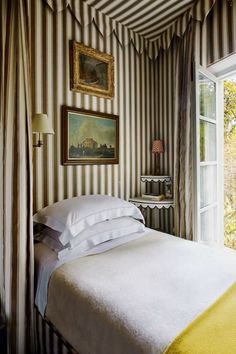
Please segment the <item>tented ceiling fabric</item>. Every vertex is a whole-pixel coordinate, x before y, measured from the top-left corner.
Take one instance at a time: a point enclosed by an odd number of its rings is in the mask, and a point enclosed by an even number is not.
[[[132,42],[136,49],[140,54],[145,50],[151,59],[156,59],[161,49],[168,49],[174,36],[182,36],[186,30],[189,23],[192,19],[203,22],[211,9],[214,5],[216,0],[182,0],[178,1],[174,0],[113,0],[44,0],[54,12],[59,12],[69,8],[81,26],[85,26],[94,23],[103,37],[108,36],[114,33],[121,45],[124,46]]]

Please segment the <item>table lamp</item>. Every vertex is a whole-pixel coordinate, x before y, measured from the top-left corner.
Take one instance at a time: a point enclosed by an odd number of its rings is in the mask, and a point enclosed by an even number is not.
[[[163,141],[161,140],[154,140],[153,142],[152,149],[152,153],[157,154],[157,170],[156,172],[158,176],[160,172],[160,153],[163,153],[164,151]]]

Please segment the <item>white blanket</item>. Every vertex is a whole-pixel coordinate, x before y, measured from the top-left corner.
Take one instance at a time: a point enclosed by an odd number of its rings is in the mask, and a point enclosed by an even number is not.
[[[104,242],[92,248],[87,251],[78,251],[76,247],[69,252],[63,258],[59,260],[56,253],[50,249],[45,245],[41,243],[35,244],[35,263],[36,285],[37,283],[36,290],[35,303],[38,309],[42,316],[44,316],[45,310],[47,303],[47,299],[48,285],[51,274],[56,269],[69,261],[90,255],[102,253],[125,243],[132,241],[145,235],[151,230],[146,227],[144,232],[140,232],[113,239],[108,242]]]
[[[54,271],[50,280],[46,316],[80,354],[160,354],[188,324],[222,294],[236,278],[236,252],[228,250],[220,250],[152,231],[145,236],[101,254],[82,258],[68,262]]]

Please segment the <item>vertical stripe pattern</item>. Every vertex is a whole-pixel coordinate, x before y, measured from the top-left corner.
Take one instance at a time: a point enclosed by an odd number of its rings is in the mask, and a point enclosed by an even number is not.
[[[236,1],[218,0],[207,18],[206,22],[203,25],[203,31],[205,30],[206,34],[203,40],[206,44],[206,54],[205,62],[209,65],[236,51]]]
[[[42,317],[36,308],[34,312],[35,324],[35,336],[36,342],[37,354],[75,354],[77,353],[72,347],[60,334],[52,324],[46,320],[42,318]]]
[[[155,74],[154,95],[155,99],[154,103],[155,107],[155,127],[154,125],[155,139],[163,140],[165,148],[165,152],[161,154],[160,165],[161,173],[169,175],[173,177],[174,171],[174,156],[175,126],[173,118],[174,106],[174,101],[175,73],[176,41],[179,38],[174,38],[171,43],[169,49],[160,51],[155,63],[154,70]],[[193,20],[196,60],[203,65],[206,66],[225,57],[236,50],[236,0],[232,0],[232,4],[225,0],[217,0],[214,6],[203,23]],[[168,232],[172,233],[173,229],[173,210],[171,210],[164,216],[164,210],[156,215],[155,222],[161,225],[161,228]],[[207,0],[204,5],[207,6]]]
[[[105,17],[95,11],[95,21],[102,29],[103,36],[94,23],[83,26],[74,18],[69,8],[59,12],[54,12],[43,2],[35,0],[32,7],[32,58],[33,96],[33,112],[47,112],[55,131],[55,136],[44,136],[44,148],[34,150],[34,211],[52,203],[70,197],[83,194],[98,193],[106,193],[127,199],[140,193],[139,175],[149,173],[155,173],[156,167],[156,157],[150,152],[153,139],[160,139],[164,140],[165,152],[160,157],[161,173],[173,176],[174,146],[174,127],[173,116],[175,40],[172,41],[169,50],[161,50],[155,62],[144,52],[138,55],[132,43],[124,46],[119,43],[128,43],[128,32],[116,24],[120,39],[114,34],[107,35],[111,32]],[[61,166],[61,108],[62,104],[103,112],[118,114],[120,118],[120,165],[96,166]],[[115,95],[114,100],[110,100],[73,92],[69,88],[69,39],[74,39],[101,51],[114,55],[115,61]],[[199,21],[194,21],[196,25],[196,39],[199,49],[201,64],[206,64],[223,56],[235,49],[235,31],[236,27],[235,0],[231,8],[227,1],[218,0],[203,25]],[[172,210],[163,210],[157,213],[153,210],[149,210],[147,214],[154,216],[147,219],[153,220],[153,226],[169,232],[173,231]],[[91,8],[78,2],[76,10],[80,15],[82,25],[92,15]],[[214,2],[209,0],[200,7],[195,7],[195,18],[203,18],[203,14]],[[179,31],[186,26],[184,17]],[[228,39],[228,44],[222,44],[223,39]],[[228,25],[223,27],[223,23]]]
[[[32,353],[30,328],[32,324],[32,278],[33,266],[32,255],[31,164],[30,107],[29,90],[32,81],[32,100],[33,112],[44,112],[49,114],[56,136],[44,136],[44,148],[34,150],[33,167],[34,171],[34,211],[62,199],[82,194],[103,193],[119,196],[126,199],[140,193],[140,174],[155,173],[156,161],[151,152],[152,139],[163,139],[165,146],[165,153],[161,155],[160,164],[162,173],[173,176],[174,136],[175,127],[173,121],[175,73],[174,60],[176,55],[173,37],[182,35],[192,18],[195,23],[195,40],[202,65],[206,65],[216,61],[236,50],[236,1],[218,0],[199,1],[194,8],[190,10],[175,22],[163,33],[158,26],[150,32],[138,17],[136,24],[146,36],[145,40],[117,22],[110,22],[102,15],[80,1],[74,2],[81,21],[75,18],[70,7],[63,11],[54,13],[42,0],[26,1],[2,0],[1,5],[2,15],[0,20],[1,32],[1,72],[0,95],[1,99],[0,116],[0,156],[4,162],[0,169],[0,184],[3,188],[0,198],[1,231],[0,236],[0,259],[1,263],[0,282],[1,303],[4,307],[8,322],[10,351],[16,353]],[[104,112],[118,114],[120,118],[120,165],[94,166],[61,166],[61,108],[63,104]],[[69,42],[73,39],[115,56],[115,97],[113,101],[70,91],[69,84]],[[154,210],[146,209],[146,213],[151,225],[169,232],[173,232],[173,210],[162,210],[156,214]],[[29,74],[29,9],[31,5],[31,31],[32,76],[30,81]],[[41,336],[51,343],[52,337],[43,331]],[[70,1],[58,1],[63,9]],[[203,21],[207,12],[214,6],[203,24],[196,21]],[[121,11],[118,15],[124,19],[127,11]],[[115,8],[109,8],[107,13],[118,12]],[[87,18],[95,18],[92,22],[85,24]],[[158,56],[156,62],[149,58]],[[154,43],[149,39],[158,39]]]
[[[153,136],[154,140],[162,140],[164,147],[164,153],[160,154],[159,159],[160,167],[159,167],[161,175],[170,175],[173,179],[174,171],[174,96],[174,85],[175,63],[175,52],[176,44],[174,39],[169,50],[161,51],[155,63],[154,72],[154,90],[155,94],[154,107],[155,116]],[[168,211],[164,209],[157,213],[153,209],[152,213],[157,216],[153,218],[155,228],[159,228],[164,231],[173,234],[173,210],[171,207]],[[154,172],[157,168],[157,161],[153,155],[154,161]],[[164,185],[161,185],[159,190],[160,194],[164,192]]]
[[[1,76],[0,89],[1,105],[0,116],[1,138],[0,145],[2,149],[2,173],[3,193],[0,194],[2,213],[0,240],[1,256],[1,266],[0,271],[1,277],[0,300],[5,312],[7,325],[7,335],[8,353],[33,353],[33,261],[32,178],[31,168],[32,164],[31,118],[30,79],[30,1],[26,0],[15,1],[11,0],[2,0],[1,5],[2,15],[1,30],[1,63]]]
[[[42,1],[34,0],[32,11],[32,79],[33,113],[40,112],[47,113],[55,132],[55,136],[45,135],[43,148],[34,148],[34,207],[35,211],[45,206],[63,199],[83,194],[104,193],[127,199],[140,193],[140,175],[151,173],[152,156],[151,150],[154,122],[153,92],[154,63],[145,52],[139,55],[132,44],[125,46],[121,45],[115,35],[102,36],[93,23],[84,27],[80,26],[68,8],[60,13],[54,12]],[[70,106],[115,114],[119,115],[120,137],[120,160],[119,165],[84,166],[61,166],[61,108],[63,104]],[[99,50],[113,55],[115,60],[115,95],[113,100],[101,98],[81,93],[71,92],[69,85],[69,42],[72,39]],[[124,30],[123,37],[128,34]]]

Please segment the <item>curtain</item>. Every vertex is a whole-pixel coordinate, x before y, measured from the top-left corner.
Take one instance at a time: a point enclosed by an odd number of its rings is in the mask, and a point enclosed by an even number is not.
[[[0,196],[0,215],[1,219],[0,250],[1,255],[0,284],[1,310],[5,315],[7,324],[8,342],[8,353],[30,354],[35,352],[33,348],[33,258],[32,205],[32,157],[31,128],[30,77],[30,23],[29,12],[30,0],[2,0],[0,5],[1,11],[1,17],[0,24],[1,28],[0,41],[1,48],[0,65],[0,146],[0,157],[2,162],[0,172],[1,191]]]
[[[153,29],[152,37],[148,39],[137,33],[135,29],[128,28],[125,24],[121,24],[118,19],[120,15],[117,17],[111,15],[118,6],[122,4],[123,0],[115,0],[111,1],[107,0],[85,1],[79,0],[42,0],[55,12],[59,12],[64,10],[68,7],[78,22],[82,26],[86,26],[89,24],[94,23],[102,36],[109,36],[114,33],[120,44],[124,46],[131,42],[140,55],[145,49],[151,59],[156,59],[160,53],[162,49],[167,50],[171,45],[172,39],[175,37],[181,37],[185,32],[190,21],[194,20],[203,22],[206,17],[214,5],[217,0],[196,0],[186,11],[175,19],[170,21],[168,28],[166,29],[167,18],[162,19],[164,26],[164,33],[158,29],[157,32]],[[146,6],[141,6],[136,14],[134,13],[133,21],[145,15],[146,11]],[[150,5],[155,9],[157,3],[146,0],[150,10]],[[106,8],[108,3],[113,3],[109,5],[109,12]],[[162,6],[167,6],[166,9],[168,8],[168,3]],[[173,4],[173,12],[175,9],[175,5]],[[144,5],[145,0],[142,0]],[[133,2],[129,0],[131,4]]]
[[[175,204],[174,215],[175,234],[180,237],[192,240],[193,238],[192,223],[192,130],[191,101],[192,79],[193,40],[193,23],[190,23],[188,28],[183,37],[176,42],[176,61],[175,66],[176,70],[175,75],[175,108],[174,112],[175,124],[175,145],[174,168],[174,200]]]

